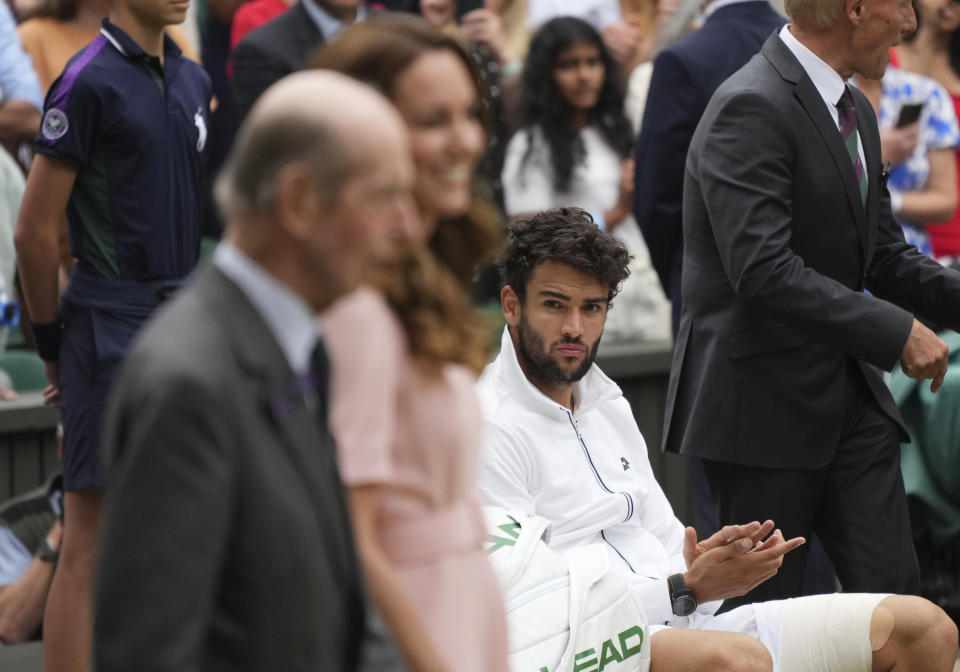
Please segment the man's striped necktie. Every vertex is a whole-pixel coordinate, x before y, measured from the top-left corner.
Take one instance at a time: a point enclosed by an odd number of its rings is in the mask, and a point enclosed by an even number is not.
[[[867,179],[858,150],[856,111],[852,94],[849,87],[845,85],[844,91],[837,104],[840,132],[847,151],[854,168],[862,203],[865,204],[867,193]]]

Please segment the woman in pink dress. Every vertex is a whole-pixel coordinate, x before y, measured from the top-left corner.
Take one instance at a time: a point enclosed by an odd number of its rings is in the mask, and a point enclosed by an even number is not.
[[[332,422],[343,481],[348,489],[358,550],[374,599],[413,671],[503,672],[508,669],[505,613],[497,581],[482,546],[486,533],[475,493],[481,419],[472,383],[488,357],[489,335],[475,317],[467,291],[474,269],[490,257],[500,234],[499,220],[472,194],[473,171],[485,145],[480,93],[471,62],[457,43],[413,16],[357,23],[320,54],[317,66],[338,70],[373,84],[389,96],[409,125],[416,176],[413,189],[419,220],[403,253],[359,291],[341,301],[321,318],[332,363]]]

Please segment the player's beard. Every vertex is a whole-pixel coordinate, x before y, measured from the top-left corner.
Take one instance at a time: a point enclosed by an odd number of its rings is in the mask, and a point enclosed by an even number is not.
[[[555,344],[567,343],[585,346],[586,355],[581,363],[573,370],[564,369],[544,346],[544,340],[522,314],[517,327],[517,353],[520,364],[526,374],[533,382],[545,385],[569,384],[579,381],[588,372],[596,357],[600,337],[591,345],[584,343],[581,339],[563,338]]]

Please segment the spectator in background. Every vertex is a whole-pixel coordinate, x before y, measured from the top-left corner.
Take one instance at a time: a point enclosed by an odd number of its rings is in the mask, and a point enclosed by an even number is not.
[[[952,100],[955,112],[960,118],[960,6],[950,0],[916,0],[915,5],[917,13],[917,31],[902,42],[895,50],[896,65],[906,71],[924,75],[933,79],[943,86]],[[960,209],[956,209],[953,217],[941,222],[929,222],[926,228],[935,257],[960,258]],[[957,176],[960,181],[960,152],[955,152],[957,164]]]
[[[20,24],[18,31],[25,50],[30,55],[42,89],[45,94],[55,80],[60,76],[70,58],[94,40],[100,31],[103,20],[108,15],[111,0],[54,0],[49,9],[36,15]],[[169,26],[166,30],[187,58],[199,62],[198,54],[180,26]]]
[[[39,631],[49,590],[58,558],[62,537],[62,477],[58,474],[38,488],[0,504],[0,644],[15,644],[33,639]]]
[[[249,33],[233,50],[229,57],[234,69],[232,88],[234,103],[238,121],[242,121],[259,95],[270,85],[286,75],[306,67],[321,46],[333,40],[336,35],[347,26],[366,19],[367,9],[363,0],[300,0],[295,5],[266,24]]]
[[[468,55],[456,41],[413,16],[375,19],[353,28],[321,53],[316,65],[344,72],[386,91],[408,125],[416,171],[413,191],[418,217],[403,255],[368,278],[368,286],[340,301],[321,318],[332,361],[332,423],[343,481],[347,484],[358,549],[373,595],[412,671],[500,672],[507,669],[506,621],[499,586],[482,546],[486,533],[476,494],[480,417],[472,382],[488,357],[489,335],[474,315],[467,290],[476,267],[494,256],[501,225],[490,207],[474,199],[470,186],[486,139],[481,122],[481,90]]]
[[[658,53],[695,28],[695,24],[701,13],[702,6],[700,0],[656,0],[656,10],[651,26],[644,35],[643,58],[634,68],[627,81],[625,97],[625,111],[636,135],[640,130],[653,71],[653,59]],[[605,34],[605,41],[610,43]]]
[[[16,156],[19,143],[31,141],[35,136],[39,127],[43,98],[38,80],[29,57],[24,51],[17,33],[14,17],[6,2],[0,2],[0,143]]]
[[[856,86],[867,95],[876,112],[880,129],[884,163],[891,166],[887,187],[890,193],[892,211],[900,223],[906,241],[930,256],[935,256],[926,224],[952,219],[957,205],[957,173],[956,152],[960,139],[956,114],[948,93],[932,79],[888,65],[881,81],[856,77]],[[897,129],[897,121],[904,106],[912,103],[923,104],[918,121]]]
[[[25,181],[21,168],[10,154],[0,146],[0,358],[5,353],[9,328],[18,324],[20,319],[19,298],[15,287],[16,257],[13,239],[15,226],[19,212],[25,186]],[[8,400],[18,397],[12,381],[5,371],[0,370],[0,400]]]
[[[567,17],[550,20],[534,36],[523,71],[524,127],[514,135],[508,146],[503,175],[507,215],[517,217],[556,207],[578,206],[590,212],[599,226],[622,240],[634,256],[629,277],[607,322],[608,338],[623,340],[669,339],[669,307],[649,262],[649,257],[630,210],[633,186],[632,133],[624,112],[617,67],[596,29],[580,19]]]
[[[559,17],[573,17],[581,19],[593,26],[597,31],[601,31],[622,19],[620,0],[580,0],[574,3],[567,0],[529,0],[529,11],[528,24],[537,30],[549,21]]]
[[[531,34],[527,23],[528,13],[528,0],[485,0],[485,8],[497,14],[501,19],[508,50],[521,64],[528,51]]]
[[[184,20],[187,5],[113,0],[109,17],[92,43],[72,59],[49,93],[15,236],[21,281],[33,323],[34,338],[50,384],[43,396],[47,404],[60,404],[64,426],[63,469],[66,509],[63,552],[46,611],[45,665],[53,670],[87,670],[92,630],[91,584],[98,538],[104,475],[100,462],[100,428],[107,392],[131,341],[145,319],[195,267],[199,253],[200,197],[211,93],[209,78],[197,64],[184,58],[164,27]],[[69,221],[72,253],[79,260],[60,303],[58,289],[59,229],[65,211]]]
[[[230,36],[230,51],[232,52],[244,37],[253,30],[267,23],[281,14],[295,4],[295,0],[250,0],[241,4],[235,13],[231,21]],[[232,73],[232,68],[228,62],[228,72]]]
[[[765,0],[715,0],[707,5],[707,17],[702,27],[677,41],[659,53],[654,61],[651,82],[635,151],[635,190],[633,195],[632,210],[649,249],[650,257],[672,306],[672,330],[676,335],[681,308],[682,224],[681,209],[685,162],[693,133],[708,102],[718,86],[747,62],[760,48],[773,31],[786,22]]]

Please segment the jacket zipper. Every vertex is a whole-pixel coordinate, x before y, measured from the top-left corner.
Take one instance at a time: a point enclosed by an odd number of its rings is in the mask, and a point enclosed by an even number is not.
[[[573,428],[584,453],[597,481],[604,491],[611,494],[615,494],[605,483],[599,473],[593,461],[588,448],[585,443],[581,434],[569,410],[563,409],[567,416],[572,428]],[[634,503],[631,495],[622,491],[618,491],[625,499],[627,503],[627,515],[623,522],[627,521],[632,517],[634,510]]]
[[[614,494],[612,490],[604,483],[593,461],[588,448],[569,410],[564,408],[563,411],[565,412],[583,450],[597,481],[604,490],[610,494]],[[602,529],[600,533],[602,540],[611,547],[629,568],[631,572],[636,573],[633,567],[620,550],[607,539]],[[632,517],[634,510],[634,504],[631,496],[627,493],[620,491],[627,501],[628,513],[623,522],[625,522]]]

